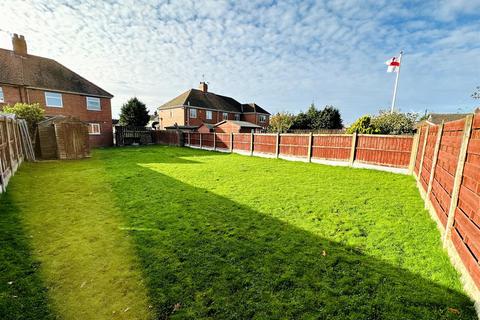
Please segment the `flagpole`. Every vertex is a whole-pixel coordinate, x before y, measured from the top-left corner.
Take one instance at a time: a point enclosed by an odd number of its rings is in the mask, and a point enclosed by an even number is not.
[[[400,72],[400,69],[402,64],[401,59],[402,61],[403,50],[401,50],[399,56],[399,64],[395,82],[393,96],[391,107],[391,113],[393,113],[395,108],[396,99],[398,84]]]

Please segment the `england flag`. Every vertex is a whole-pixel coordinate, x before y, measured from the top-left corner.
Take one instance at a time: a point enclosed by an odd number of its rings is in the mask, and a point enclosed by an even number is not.
[[[398,72],[400,67],[400,59],[396,57],[394,57],[387,61],[386,62],[387,68],[387,72]]]

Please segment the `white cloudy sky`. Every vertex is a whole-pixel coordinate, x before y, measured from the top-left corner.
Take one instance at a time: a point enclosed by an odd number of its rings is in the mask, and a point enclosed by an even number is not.
[[[42,0],[30,1],[6,0],[0,2],[0,47],[11,48],[9,33],[25,34],[30,53],[55,59],[115,95],[112,103],[115,117],[124,100],[135,95],[145,102],[151,110],[189,88],[196,87],[204,74],[213,92],[231,96],[242,102],[256,102],[272,112],[283,111],[297,112],[308,107],[313,99],[317,106],[331,104],[339,107],[347,123],[360,115],[389,107],[395,75],[386,73],[385,61],[402,49],[406,52],[399,85],[398,107],[403,111],[468,112],[480,103],[469,96],[480,82],[480,0],[389,1],[383,0],[277,1],[208,1],[198,0],[144,1],[140,0],[116,1],[87,0],[83,1]]]

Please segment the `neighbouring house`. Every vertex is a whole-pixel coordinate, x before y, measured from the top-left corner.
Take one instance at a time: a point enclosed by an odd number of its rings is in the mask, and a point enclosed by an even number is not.
[[[231,133],[229,132],[238,133],[260,133],[265,129],[259,125],[249,122],[245,121],[229,120],[224,120],[216,124],[203,123],[202,125],[198,127],[197,131],[203,133],[215,132],[218,133]]]
[[[90,146],[109,146],[113,144],[111,105],[113,95],[87,80],[56,61],[51,59],[28,54],[25,37],[14,34],[12,40],[13,50],[0,49],[0,108],[7,104],[12,105],[18,102],[29,103],[38,103],[45,108],[45,117],[62,116],[74,117],[88,124]]]
[[[219,95],[208,91],[208,84],[201,81],[199,89],[191,89],[181,94],[158,108],[158,113],[160,125],[160,129],[171,129],[175,128],[188,131],[205,130],[210,125],[218,124],[224,120],[242,122],[248,122],[260,128],[260,130],[266,130],[269,124],[270,113],[261,107],[254,103],[243,104],[230,97]],[[201,128],[204,123],[207,127]],[[228,126],[224,125],[225,129]]]

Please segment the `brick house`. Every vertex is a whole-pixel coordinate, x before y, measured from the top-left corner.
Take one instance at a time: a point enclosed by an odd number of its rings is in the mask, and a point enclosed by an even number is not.
[[[270,114],[269,112],[254,103],[242,104],[230,97],[219,95],[208,91],[208,85],[204,82],[200,82],[200,89],[191,89],[181,94],[158,108],[159,122],[160,129],[164,129],[173,128],[176,124],[180,129],[196,130],[204,124],[216,124],[226,120],[247,122],[259,126],[264,130],[268,127]]]
[[[89,124],[90,146],[109,146],[113,144],[112,127],[111,102],[112,95],[54,60],[28,54],[25,38],[14,33],[12,40],[13,50],[0,49],[0,108],[7,104],[13,105],[18,102],[29,103],[38,103],[45,108],[45,117],[60,115],[75,117]]]

